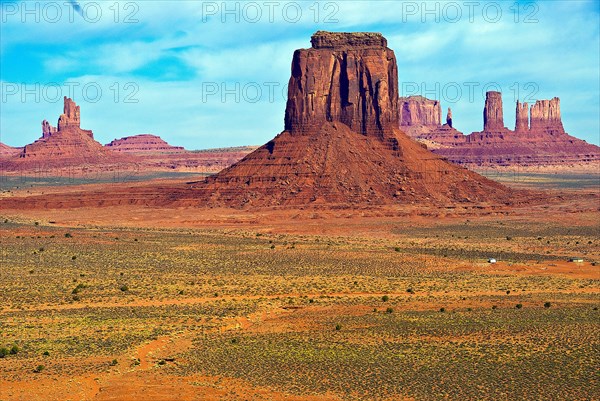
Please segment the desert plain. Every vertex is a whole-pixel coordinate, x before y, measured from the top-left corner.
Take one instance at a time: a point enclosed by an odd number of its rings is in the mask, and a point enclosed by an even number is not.
[[[502,208],[453,207],[436,209],[413,206],[267,208],[251,210],[123,206],[1,211],[0,344],[9,353],[0,360],[0,400],[289,400],[570,399],[593,400],[598,396],[599,300],[598,191],[588,189],[544,190],[552,201]],[[48,187],[11,190],[11,197],[48,193]],[[68,192],[82,187],[54,187],[55,191]],[[568,262],[575,255],[584,262]]]

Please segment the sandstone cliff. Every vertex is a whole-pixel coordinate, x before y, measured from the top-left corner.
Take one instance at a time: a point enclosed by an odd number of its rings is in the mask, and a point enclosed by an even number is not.
[[[531,106],[530,115],[530,131],[537,133],[546,133],[552,135],[559,135],[565,133],[561,118],[560,105],[560,98],[555,97],[550,100],[538,100],[535,104]]]
[[[427,99],[421,96],[411,96],[409,97],[402,97],[399,99],[400,111],[400,126],[440,126],[441,116],[441,105],[439,101]]]
[[[319,31],[312,37],[312,48],[297,50],[294,54],[292,65],[292,75],[289,81],[288,96],[285,118],[285,129],[292,133],[312,132],[321,127],[324,122],[342,122],[353,130],[368,135],[380,135],[391,128],[398,120],[398,78],[396,60],[393,51],[388,48],[386,39],[380,34],[355,34],[329,33]]]
[[[516,114],[515,131],[520,133],[529,131],[529,115],[528,104],[517,101],[516,106]]]
[[[486,93],[485,105],[483,113],[484,127],[483,132],[502,132],[507,130],[505,126],[504,127],[503,112],[502,95],[500,92],[490,91]]]

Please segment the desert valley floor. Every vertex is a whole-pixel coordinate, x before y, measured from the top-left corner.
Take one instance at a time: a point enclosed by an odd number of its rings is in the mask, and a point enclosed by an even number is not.
[[[10,352],[0,360],[0,400],[319,400],[548,399],[593,400],[600,394],[598,378],[600,283],[598,220],[599,194],[593,188],[555,192],[552,201],[531,206],[490,209],[455,207],[435,210],[417,207],[314,208],[242,210],[124,206],[65,209],[1,210],[0,345]],[[53,191],[48,187],[11,190],[10,197]],[[582,263],[567,262],[573,256],[584,258]],[[68,187],[54,187],[55,192],[75,190]]]

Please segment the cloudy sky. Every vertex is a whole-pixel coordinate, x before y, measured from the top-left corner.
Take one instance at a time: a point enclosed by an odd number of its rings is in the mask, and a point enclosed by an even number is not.
[[[43,118],[55,124],[62,109],[62,96],[71,96],[82,108],[82,128],[91,129],[102,143],[128,135],[153,132],[173,144],[192,149],[264,143],[283,129],[285,95],[293,50],[310,46],[310,35],[318,30],[343,31],[375,31],[383,33],[397,57],[402,95],[418,94],[442,100],[442,108],[452,107],[455,127],[466,133],[481,130],[485,89],[503,91],[505,125],[514,128],[514,102],[560,97],[564,127],[573,135],[596,144],[600,143],[600,4],[599,0],[531,1],[243,1],[79,1],[1,1],[0,56],[0,141],[17,147],[39,138]]]

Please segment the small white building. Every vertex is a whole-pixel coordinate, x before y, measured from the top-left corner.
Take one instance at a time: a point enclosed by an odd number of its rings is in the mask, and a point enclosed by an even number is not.
[[[498,261],[494,258],[489,258],[488,261],[488,263],[493,264],[497,262]]]
[[[583,258],[577,257],[571,257],[570,259],[569,257],[569,262],[582,263],[584,261]]]

